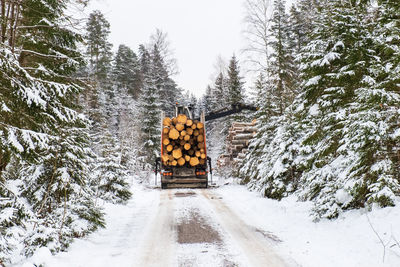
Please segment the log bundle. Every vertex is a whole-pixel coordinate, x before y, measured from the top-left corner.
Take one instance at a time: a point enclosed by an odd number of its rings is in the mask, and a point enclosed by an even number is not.
[[[245,157],[250,140],[254,137],[257,132],[256,122],[255,120],[249,123],[239,122],[234,122],[230,128],[226,140],[226,152],[218,157],[217,163],[219,167],[228,166],[237,166]]]
[[[166,117],[163,119],[162,140],[162,146],[163,146],[161,159],[163,164],[166,166],[189,166],[194,167],[198,165],[204,165],[206,162],[206,152],[205,135],[204,124],[196,120],[190,120],[185,114],[180,114],[176,117],[172,118]]]

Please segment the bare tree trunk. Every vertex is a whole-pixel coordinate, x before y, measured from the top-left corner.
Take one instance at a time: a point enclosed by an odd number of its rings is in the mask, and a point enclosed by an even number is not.
[[[0,183],[2,180],[2,174],[3,172],[6,168],[9,162],[9,160],[7,160],[7,157],[4,157],[3,153],[0,152]]]
[[[12,27],[11,44],[10,44],[12,51],[13,53],[15,48],[16,43],[17,29],[19,23],[20,15],[20,9],[21,7],[19,3],[17,3],[17,7],[15,16],[14,25],[13,23]]]
[[[11,7],[10,22],[9,21],[10,29],[9,28],[10,33],[9,35],[8,42],[9,46],[11,46],[13,33],[13,24],[15,17],[15,8],[16,4],[14,3],[10,3]]]
[[[1,43],[3,43],[5,42],[6,34],[7,21],[6,12],[6,2],[5,0],[1,0],[0,4],[1,4],[1,23]]]

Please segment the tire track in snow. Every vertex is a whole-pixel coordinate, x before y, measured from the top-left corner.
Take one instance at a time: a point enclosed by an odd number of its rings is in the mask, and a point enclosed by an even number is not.
[[[134,265],[135,266],[157,267],[162,266],[173,266],[174,262],[174,247],[175,241],[174,232],[174,225],[173,198],[171,190],[167,190],[160,193],[160,200],[157,213],[153,220],[150,223],[145,234],[145,238],[141,245],[139,262]]]
[[[223,202],[209,190],[202,190],[201,192],[203,196],[211,205],[215,211],[215,216],[220,222],[222,227],[233,239],[243,252],[252,266],[257,267],[280,267],[287,266],[285,262],[273,251],[273,249],[267,241],[258,234],[251,228],[240,218]]]

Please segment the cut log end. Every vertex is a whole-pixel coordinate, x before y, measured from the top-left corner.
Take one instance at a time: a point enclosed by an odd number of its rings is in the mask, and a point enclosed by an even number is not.
[[[182,124],[186,124],[187,120],[187,116],[183,114],[179,114],[177,118],[177,122]]]
[[[168,127],[169,126],[173,123],[172,122],[171,118],[167,117],[166,116],[163,120],[163,125]]]
[[[196,157],[191,157],[190,162],[189,160],[189,164],[193,167],[199,165],[199,163],[200,163],[198,158]]]
[[[177,129],[174,128],[170,130],[169,134],[169,138],[173,139],[174,140],[178,139],[180,135],[180,134]]]
[[[184,130],[185,127],[184,124],[180,123],[177,123],[175,127],[176,129],[176,130],[180,131]]]
[[[180,148],[173,150],[172,154],[175,159],[178,159],[182,157],[182,152]]]

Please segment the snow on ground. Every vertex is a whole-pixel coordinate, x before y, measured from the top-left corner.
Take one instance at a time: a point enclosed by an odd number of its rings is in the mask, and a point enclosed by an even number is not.
[[[159,191],[145,188],[138,185],[133,185],[133,196],[131,201],[126,205],[119,205],[105,204],[106,220],[107,227],[96,232],[83,239],[77,240],[71,245],[68,252],[59,253],[57,256],[51,256],[49,251],[45,248],[40,249],[34,256],[23,263],[16,264],[13,266],[32,267],[41,265],[54,267],[79,267],[124,266],[128,266],[138,252],[137,248],[143,235],[149,220],[155,216],[159,200]]]
[[[48,267],[156,266],[249,266],[255,262],[252,253],[258,246],[251,247],[255,239],[247,243],[236,231],[254,236],[258,235],[267,241],[267,250],[272,249],[272,254],[281,256],[290,266],[321,267],[358,267],[400,267],[400,207],[382,209],[375,207],[368,214],[365,209],[347,212],[334,221],[324,220],[315,223],[308,215],[311,203],[298,202],[292,197],[279,201],[266,199],[240,185],[223,185],[226,180],[219,180],[220,187],[206,190],[195,189],[163,190],[135,184],[133,188],[133,198],[126,206],[105,204],[107,227],[83,239],[75,241],[67,252],[52,256],[46,248],[42,248],[32,258],[13,266],[33,267],[34,265]],[[161,255],[171,259],[165,261]]]
[[[257,193],[247,191],[244,187],[236,185],[229,185],[216,190],[223,198],[230,208],[242,218],[246,218],[248,224],[272,234],[282,241],[276,247],[292,258],[301,266],[316,267],[336,267],[340,266],[345,267],[372,267],[385,266],[400,267],[400,202],[397,207],[381,209],[376,207],[369,213],[365,209],[346,212],[336,220],[324,220],[317,222],[313,222],[312,218],[308,216],[312,203],[297,202],[293,196],[280,202],[260,197]],[[386,247],[385,251],[380,239]]]

